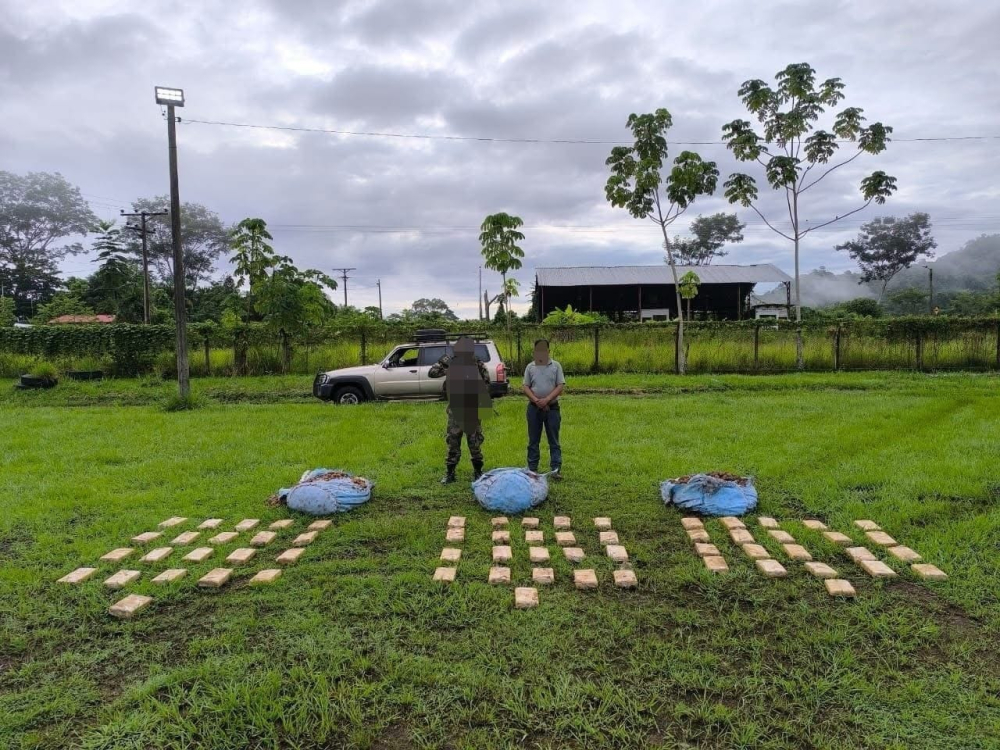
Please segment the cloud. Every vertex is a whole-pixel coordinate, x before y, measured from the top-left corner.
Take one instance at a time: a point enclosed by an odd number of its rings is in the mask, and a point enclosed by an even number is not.
[[[810,2],[764,7],[713,0],[662,10],[654,4],[492,2],[271,0],[235,4],[152,1],[137,15],[105,0],[43,0],[26,5],[0,0],[0,156],[0,169],[61,171],[95,201],[97,211],[109,217],[135,197],[162,194],[167,186],[164,122],[151,97],[153,84],[182,85],[188,95],[182,118],[354,130],[517,138],[625,140],[627,114],[666,106],[674,116],[673,141],[718,141],[723,123],[746,114],[735,93],[743,79],[770,78],[789,62],[810,61],[821,78],[839,76],[847,83],[847,103],[896,127],[897,137],[994,132],[1000,101],[992,93],[1000,15],[987,3],[946,14],[932,6],[913,6],[904,15],[887,6]],[[661,263],[659,230],[605,204],[608,144],[524,144],[403,139],[246,129],[183,123],[179,129],[182,199],[209,205],[230,223],[255,214],[270,222],[279,248],[305,267],[358,266],[349,288],[352,303],[376,303],[375,279],[381,279],[387,312],[425,296],[442,297],[463,314],[475,314],[478,282],[478,226],[486,214],[506,209],[525,219],[525,267],[518,275],[526,295],[536,265]],[[802,217],[816,223],[859,206],[858,182],[874,168],[898,177],[901,191],[885,205],[810,234],[802,246],[802,268],[847,269],[851,261],[831,249],[876,215],[929,211],[942,254],[985,231],[1000,231],[993,206],[1000,159],[994,142],[895,143],[881,157],[860,159],[809,192]],[[770,232],[753,212],[739,211],[748,224],[745,241],[727,259],[733,262],[773,262],[791,270],[791,244]],[[751,166],[735,164],[722,145],[692,146],[727,174]],[[732,209],[719,194],[700,201],[678,222],[677,233],[697,214]],[[778,222],[785,208],[782,196],[764,189],[761,208]],[[87,257],[67,260],[66,271],[89,271]],[[494,274],[483,273],[491,290],[499,284]]]

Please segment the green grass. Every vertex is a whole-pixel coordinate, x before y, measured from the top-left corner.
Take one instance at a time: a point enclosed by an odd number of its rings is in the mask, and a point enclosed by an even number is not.
[[[685,337],[689,373],[792,372],[796,370],[794,330],[760,327],[756,360],[753,328],[688,328]],[[674,372],[674,333],[669,327],[607,327],[600,330],[596,369],[603,372],[668,373]],[[926,370],[998,370],[998,331],[994,325],[965,327],[957,320],[953,330],[927,334],[923,341],[921,367]],[[518,339],[499,330],[492,334],[505,360],[513,370],[521,370],[530,358],[533,339],[543,336],[551,338],[554,355],[569,374],[591,373],[595,368],[594,329],[525,328]],[[878,331],[853,330],[849,325],[843,328],[839,366],[843,370],[897,370],[918,369],[915,340],[910,337],[890,336]],[[363,364],[360,338],[350,332],[335,332],[322,341],[306,346],[299,342],[294,346],[289,372],[307,374]],[[818,373],[835,370],[835,325],[806,328],[804,334],[804,369]],[[206,354],[202,346],[192,346],[189,355],[191,373],[194,377],[232,375],[235,369],[233,347],[213,346]],[[276,342],[255,344],[248,348],[246,366],[249,375],[271,375],[283,372],[279,346]],[[52,360],[59,370],[94,369],[116,372],[110,355],[102,357],[57,357]],[[400,334],[371,334],[366,340],[364,362],[378,362],[401,341]],[[0,352],[0,377],[15,377],[38,363],[39,357]],[[170,374],[175,370],[174,352],[166,350],[154,357],[147,370],[153,374]]]
[[[306,378],[234,380],[262,402],[231,403],[205,393],[229,384],[206,379],[194,383],[206,407],[172,414],[160,409],[170,384],[121,381],[60,387],[46,394],[5,393],[0,401],[0,748],[664,747],[731,748],[1000,748],[1000,606],[996,594],[1000,548],[996,377],[893,375],[751,378],[578,378],[564,402],[565,479],[538,513],[549,538],[553,514],[568,514],[602,582],[598,592],[573,591],[569,565],[555,554],[556,585],[543,589],[538,610],[514,611],[512,589],[489,587],[489,514],[476,507],[466,484],[438,486],[443,454],[443,404],[376,404],[347,409],[317,403],[299,393]],[[315,466],[346,467],[378,482],[371,504],[335,521],[273,588],[251,589],[244,580],[274,557],[270,548],[221,592],[198,591],[193,581],[221,560],[192,566],[187,578],[163,590],[143,579],[128,590],[155,596],[151,609],[130,623],[110,619],[105,608],[117,598],[99,585],[113,565],[79,588],[56,586],[55,579],[176,514],[199,520],[284,517],[265,498]],[[854,582],[860,596],[853,602],[833,601],[799,565],[788,563],[789,579],[763,580],[713,520],[707,526],[732,568],[719,578],[705,573],[680,527],[679,514],[659,502],[659,479],[710,468],[754,474],[762,498],[760,513],[778,516],[799,541]],[[851,519],[870,518],[952,575],[946,584],[920,583],[900,564],[898,581],[871,581],[818,535],[790,519],[815,517],[863,542]],[[500,417],[486,425],[488,465],[523,464],[523,400],[499,400]],[[588,519],[609,514],[635,563],[640,589],[616,592]],[[456,584],[446,588],[431,581],[448,516],[467,515],[468,534]],[[106,392],[157,397],[137,406],[100,405]],[[515,542],[515,582],[531,580],[524,543]],[[780,560],[781,551],[750,521],[750,528]],[[177,566],[178,554],[155,566],[134,563],[142,571]],[[88,408],[62,408],[74,392]],[[647,395],[609,395],[607,388]]]

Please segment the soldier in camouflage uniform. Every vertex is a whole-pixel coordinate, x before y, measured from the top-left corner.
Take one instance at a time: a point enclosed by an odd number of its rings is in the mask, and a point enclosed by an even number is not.
[[[446,376],[445,389],[448,401],[448,422],[446,436],[447,452],[445,477],[441,480],[444,485],[456,481],[455,471],[461,457],[462,435],[466,437],[474,471],[474,480],[482,475],[484,461],[481,448],[485,438],[480,420],[481,413],[491,408],[489,393],[490,378],[485,364],[474,356],[474,343],[470,338],[462,337],[455,343],[452,354],[447,354],[429,369],[428,377],[439,378]]]

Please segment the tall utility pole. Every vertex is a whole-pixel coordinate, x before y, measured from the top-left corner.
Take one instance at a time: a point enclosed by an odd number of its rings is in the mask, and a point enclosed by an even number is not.
[[[378,278],[376,285],[378,289],[379,311],[381,321],[383,318],[382,302],[381,287],[381,282]]]
[[[155,87],[156,102],[167,107],[168,148],[170,180],[171,218],[176,345],[176,357],[179,394],[182,399],[187,399],[190,394],[189,367],[186,332],[185,277],[181,237],[180,207],[177,158],[175,106],[184,106],[184,90],[160,87]]]
[[[143,211],[135,213],[126,213],[121,209],[120,214],[124,217],[141,217],[141,228],[130,225],[126,226],[141,234],[142,247],[143,293],[143,322],[148,325],[151,319],[148,256],[147,235],[147,217],[167,215],[168,211],[151,212]]]
[[[344,301],[344,307],[347,308],[347,282],[348,278],[347,272],[353,270],[358,270],[355,268],[335,268],[332,270],[341,272],[341,277],[343,281]]]
[[[932,316],[934,312],[934,298],[933,275],[933,268],[928,266],[927,268],[929,272],[929,311]]]

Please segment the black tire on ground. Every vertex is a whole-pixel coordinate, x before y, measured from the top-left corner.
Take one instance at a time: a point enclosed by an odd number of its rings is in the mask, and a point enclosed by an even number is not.
[[[363,392],[360,388],[353,386],[342,386],[335,391],[334,403],[341,405],[353,405],[361,403],[366,400]]]

